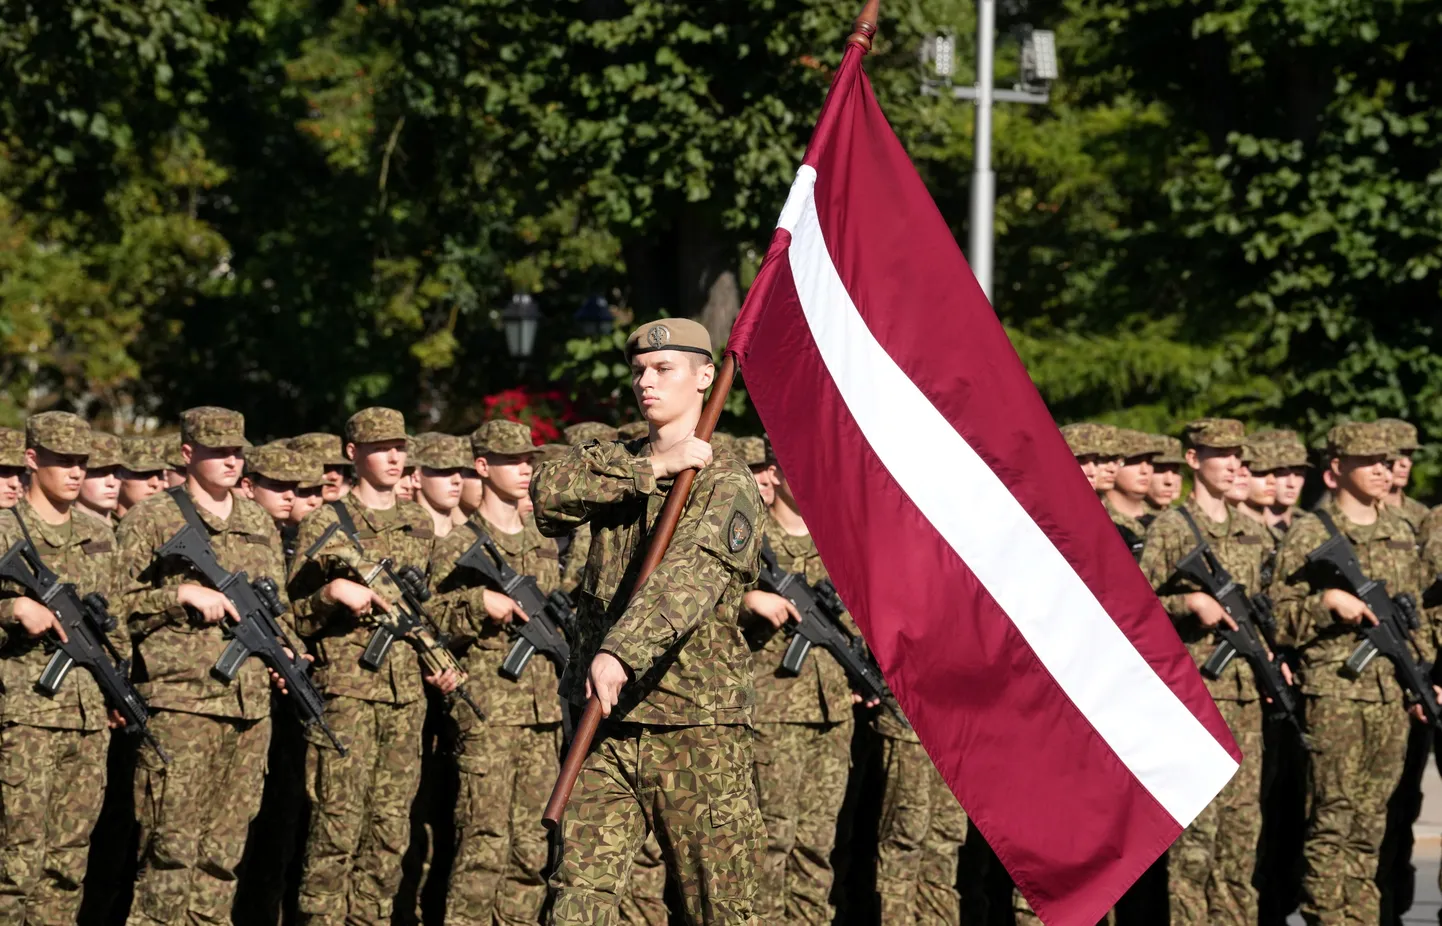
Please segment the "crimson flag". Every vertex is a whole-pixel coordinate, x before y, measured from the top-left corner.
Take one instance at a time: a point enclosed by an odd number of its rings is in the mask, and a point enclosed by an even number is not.
[[[1041,918],[1053,926],[1092,926],[1216,795],[1237,769],[1241,755],[1177,634],[1079,469],[939,213],[876,102],[855,44],[845,54],[763,264],[729,341],[822,558],[931,758]]]

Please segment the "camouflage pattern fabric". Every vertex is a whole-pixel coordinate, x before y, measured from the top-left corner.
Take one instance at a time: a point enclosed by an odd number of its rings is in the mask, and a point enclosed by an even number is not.
[[[337,696],[327,702],[326,717],[348,748],[348,755],[342,758],[315,729],[307,732],[306,784],[312,810],[300,896],[300,908],[310,926],[382,926],[389,923],[402,875],[401,859],[409,843],[411,805],[419,787],[425,700],[398,705]],[[398,650],[391,658],[408,657],[410,653]]]
[[[259,660],[247,660],[232,684],[219,681],[209,671],[227,645],[221,627],[194,620],[176,600],[176,587],[184,582],[208,587],[199,573],[174,558],[158,561],[155,552],[187,524],[171,495],[161,492],[140,503],[123,518],[118,529],[119,554],[116,565],[116,594],[110,603],[117,620],[127,620],[138,654],[132,673],[138,688],[152,708],[251,720],[270,716],[270,678]],[[235,496],[230,517],[222,519],[197,504],[197,510],[220,565],[228,571],[244,571],[251,580],[268,576],[280,585],[285,572],[278,531],[268,514],[255,502]]]
[[[1411,496],[1403,496],[1401,504],[1393,508],[1421,539],[1423,524],[1431,511],[1427,506]]]
[[[459,741],[456,759],[459,771],[459,795],[455,806],[456,853],[452,868],[446,922],[463,926],[528,926],[537,922],[546,899],[545,871],[549,847],[545,831],[538,823],[555,782],[561,742],[560,723],[544,725],[492,725],[477,722]],[[452,712],[457,719],[471,713],[466,707]]]
[[[237,411],[213,406],[201,406],[185,410],[181,416],[181,438],[183,444],[213,448],[247,447],[248,443],[244,436],[244,416]]]
[[[564,852],[550,883],[556,894],[550,922],[555,926],[613,926],[621,921],[617,910],[626,891],[634,862],[648,831],[656,831],[667,869],[678,886],[686,920],[691,923],[760,925],[756,914],[757,870],[765,834],[754,794],[751,730],[740,725],[658,727],[623,723],[607,725],[588,757],[562,823]]]
[[[1135,538],[1141,539],[1146,536],[1147,527],[1139,518],[1124,514],[1117,510],[1109,498],[1103,496],[1101,500],[1106,511],[1112,522],[1120,528],[1127,528]]]
[[[7,467],[25,467],[25,432],[11,428],[0,427],[0,466]]]
[[[587,561],[591,544],[592,530],[589,522],[579,525],[570,538],[570,542],[564,557],[560,588],[574,598],[581,581],[581,577]]]
[[[91,451],[91,429],[84,420],[73,414],[65,412],[46,412],[30,416],[26,422],[26,448],[43,448],[58,454],[87,457]]]
[[[559,724],[562,718],[557,675],[552,663],[540,655],[533,658],[518,683],[499,676],[498,669],[514,639],[506,626],[489,619],[484,608],[482,578],[476,571],[456,569],[456,562],[478,538],[474,530],[460,525],[436,544],[429,566],[435,592],[428,607],[442,632],[450,636],[469,678],[467,691],[486,715],[486,725],[509,725]],[[485,520],[479,512],[471,516],[474,523],[492,539],[508,564],[520,574],[535,577],[543,594],[549,594],[560,586],[559,560],[555,541],[540,534],[531,518],[524,519],[522,532],[507,534]],[[454,712],[463,740],[480,724],[469,707]]]
[[[959,850],[967,834],[967,816],[919,742],[883,735],[881,746],[885,781],[878,837],[876,887],[880,898],[881,922],[890,926],[959,926],[961,914],[957,882]]]
[[[160,709],[151,718],[150,729],[171,758],[166,766],[150,746],[141,747],[135,779],[135,804],[140,825],[140,872],[128,924],[134,926],[158,924],[221,923],[228,921],[237,884],[237,867],[244,853],[249,825],[259,810],[270,734],[270,720],[224,718]]]
[[[666,898],[667,873],[665,863],[655,832],[648,832],[635,858],[631,874],[618,906],[618,922],[627,926],[668,926],[670,916]]]
[[[465,924],[531,924],[537,921],[546,897],[544,876],[548,847],[543,830],[537,826],[555,780],[559,759],[561,708],[556,670],[545,657],[535,656],[518,682],[502,678],[497,670],[512,642],[512,634],[485,614],[479,573],[455,568],[457,559],[478,539],[476,533],[463,525],[437,543],[430,566],[437,591],[431,602],[431,612],[462,653],[462,663],[470,677],[467,690],[487,715],[482,723],[467,706],[453,709],[461,793],[455,808],[456,858],[452,868],[447,922]],[[528,518],[519,533],[505,533],[476,513],[474,522],[493,539],[506,562],[519,573],[535,577],[542,592],[548,594],[559,586],[560,572],[555,541],[542,537]]]
[[[395,440],[407,440],[404,417],[400,411],[383,407],[368,407],[358,411],[347,420],[344,430],[345,440],[349,443],[374,443]]]
[[[1196,537],[1179,509],[1159,514],[1147,532],[1139,566],[1155,590],[1197,665],[1202,665],[1211,655],[1219,640],[1215,632],[1203,627],[1185,605],[1185,594],[1199,590],[1195,584],[1185,580],[1172,581],[1178,562],[1197,546]],[[1239,514],[1229,507],[1226,522],[1213,522],[1189,496],[1182,505],[1192,516],[1201,532],[1233,579],[1251,594],[1264,591],[1261,581],[1261,564],[1272,552],[1273,539],[1266,527]],[[1233,659],[1219,679],[1207,681],[1208,689],[1215,701],[1254,701],[1260,698],[1252,671],[1244,659]]]
[[[295,621],[300,632],[313,644],[316,683],[327,695],[406,705],[423,699],[420,663],[408,646],[396,646],[379,671],[365,670],[359,660],[375,627],[371,619],[358,619],[325,594],[324,587],[335,577],[361,581],[365,567],[390,557],[396,570],[411,564],[424,571],[428,566],[435,531],[429,514],[418,503],[398,499],[392,509],[370,509],[352,492],[339,502],[350,513],[361,551],[339,526],[339,519],[330,505],[323,505],[305,518],[296,537],[298,555],[291,569],[288,588],[294,602]],[[376,590],[384,597],[397,597],[395,591],[378,584]],[[329,532],[323,543],[315,546]]]
[[[852,722],[828,724],[756,723],[754,730],[758,798],[767,839],[760,875],[757,913],[763,923],[831,924],[834,912],[829,899],[834,876],[831,857],[850,770]]]
[[[1314,585],[1304,558],[1331,536],[1316,515],[1306,514],[1294,521],[1279,551],[1271,594],[1278,623],[1279,644],[1298,646],[1302,660],[1301,687],[1306,694],[1360,701],[1400,702],[1402,695],[1389,662],[1383,659],[1373,660],[1356,681],[1341,676],[1340,669],[1357,644],[1357,634],[1320,604],[1325,584]],[[1362,570],[1371,580],[1385,581],[1391,594],[1409,593],[1421,601],[1421,562],[1411,529],[1392,508],[1380,507],[1375,524],[1359,526],[1345,517],[1330,499],[1320,506],[1330,513],[1338,529],[1349,538],[1358,555]],[[1435,657],[1435,614],[1424,613],[1424,628],[1413,636],[1424,660],[1431,662]]]
[[[623,423],[617,429],[618,436],[621,440],[630,441],[647,438],[649,434],[649,423],[643,420]]]
[[[614,441],[618,439],[618,434],[616,428],[601,422],[579,422],[565,428],[563,433],[565,443],[572,446],[576,446],[592,440],[605,441]]]
[[[554,537],[589,521],[594,532],[578,598],[578,637],[562,691],[574,703],[583,703],[585,675],[594,656],[603,649],[619,658],[637,679],[623,690],[611,719],[663,725],[749,723],[755,694],[748,649],[738,623],[741,596],[758,575],[759,542],[755,536],[763,509],[754,478],[739,460],[725,457],[699,472],[672,542],[659,567],[629,604],[617,596],[630,585],[647,542],[647,530],[658,516],[671,480],[656,481],[643,442],[590,444],[574,449],[564,459],[541,465],[530,486],[540,531]]]
[[[74,922],[80,906],[91,833],[98,818],[106,785],[106,753],[109,737],[105,732],[49,729],[7,722],[0,729],[0,898],[0,922],[22,926],[60,926]]]

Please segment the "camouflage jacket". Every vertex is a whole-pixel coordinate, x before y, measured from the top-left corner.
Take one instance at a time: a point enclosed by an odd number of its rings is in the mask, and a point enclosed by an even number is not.
[[[271,687],[267,671],[258,659],[248,659],[232,683],[219,682],[210,671],[227,644],[220,627],[192,617],[176,599],[176,587],[184,582],[211,587],[198,572],[177,559],[158,560],[155,552],[187,524],[183,513],[167,492],[160,492],[139,504],[121,520],[118,531],[119,552],[112,612],[120,619],[128,619],[136,652],[133,674],[137,687],[152,707],[211,716],[258,719],[269,716]],[[271,518],[256,502],[235,496],[229,518],[221,519],[200,506],[196,506],[220,565],[229,572],[244,571],[250,580],[268,576],[281,586],[284,573],[279,536]]]
[[[559,587],[569,595],[574,595],[580,583],[581,576],[585,566],[591,542],[591,528],[589,524],[581,524],[570,537],[570,541],[565,553]]]
[[[1442,525],[1442,504],[1431,509],[1421,521],[1417,530],[1418,542],[1424,549],[1434,536],[1442,534],[1442,530],[1439,530],[1439,525]]]
[[[518,682],[509,681],[499,674],[499,668],[514,639],[505,626],[487,618],[482,593],[486,587],[479,573],[456,567],[457,560],[477,541],[477,534],[468,526],[459,526],[437,543],[430,564],[435,591],[429,609],[443,632],[450,636],[469,678],[466,689],[485,714],[487,723],[506,726],[560,723],[561,706],[558,694],[558,674],[550,661],[539,654],[533,657]],[[560,587],[560,569],[556,541],[542,536],[528,517],[521,532],[509,535],[488,522],[478,511],[469,520],[492,538],[508,565],[520,574],[535,577],[541,592],[548,595]],[[475,723],[475,714],[468,709],[453,712],[463,729]]]
[[[852,716],[851,691],[845,672],[830,654],[820,649],[813,650],[798,677],[780,675],[780,663],[791,638],[787,634],[773,630],[765,620],[754,619],[748,628],[747,637],[753,648],[757,700],[754,715],[755,722],[810,723],[836,723],[850,720]],[[768,514],[762,522],[762,532],[783,571],[803,575],[808,583],[814,585],[828,576],[811,535],[791,536]],[[858,634],[848,615],[843,619],[849,633]]]
[[[589,443],[573,449],[567,456],[541,465],[530,486],[540,531],[554,537],[589,522],[593,537],[578,592],[578,636],[561,689],[576,704],[584,700],[584,682],[594,655],[603,650],[616,656],[632,671],[635,680],[624,689],[612,719],[660,725],[749,724],[756,698],[749,649],[739,627],[740,599],[758,576],[759,541],[754,533],[763,508],[753,476],[739,460],[720,455],[697,475],[677,530],[660,566],[629,603],[616,597],[630,590],[645,553],[649,529],[658,516],[672,481],[655,479],[643,439],[627,443]]]
[[[1416,533],[1420,534],[1423,523],[1429,513],[1428,507],[1416,499],[1409,496],[1403,496],[1402,504],[1391,509],[1402,517]]]
[[[1197,546],[1196,536],[1179,509],[1172,509],[1158,516],[1147,532],[1139,566],[1155,590],[1197,665],[1202,665],[1211,655],[1219,641],[1215,631],[1204,628],[1184,603],[1186,594],[1201,590],[1193,581],[1182,579],[1173,580],[1178,562]],[[1202,534],[1234,581],[1245,588],[1248,595],[1266,591],[1262,578],[1262,566],[1274,553],[1274,540],[1267,527],[1228,508],[1226,522],[1212,521],[1189,496],[1181,505],[1193,518]],[[1219,679],[1205,681],[1214,700],[1249,702],[1259,699],[1253,671],[1243,658],[1232,660]]]
[[[324,588],[332,579],[343,578],[361,582],[372,566],[389,557],[395,570],[411,564],[423,571],[428,568],[435,533],[430,515],[416,502],[397,499],[393,508],[382,510],[367,508],[352,491],[340,501],[355,524],[360,551],[339,525],[339,518],[329,503],[306,515],[298,531],[296,560],[292,563],[288,586],[295,607],[295,620],[300,633],[313,645],[316,684],[326,695],[340,695],[379,703],[408,704],[423,698],[423,682],[418,655],[399,640],[378,672],[363,668],[359,660],[376,626],[372,618],[359,619],[324,593]],[[386,600],[397,600],[398,592],[388,581],[376,581],[372,588]]]
[[[1109,499],[1103,496],[1102,503],[1109,517],[1118,528],[1130,532],[1138,544],[1146,537],[1148,526],[1138,518],[1123,514],[1117,510]],[[1139,552],[1133,545],[1133,556],[1139,556]],[[1126,539],[1126,534],[1122,534],[1123,538]],[[1131,541],[1128,546],[1132,546]]]
[[[107,711],[101,691],[91,675],[81,668],[73,669],[54,698],[41,695],[34,687],[52,657],[41,638],[30,638],[14,619],[14,599],[25,595],[20,586],[0,582],[0,623],[5,626],[7,639],[0,649],[0,710],[0,721],[47,728],[96,731],[106,727]],[[28,535],[45,566],[58,575],[61,582],[72,583],[80,597],[95,592],[107,597],[111,594],[117,548],[112,530],[100,519],[81,515],[78,507],[73,508],[69,524],[56,527],[43,522],[23,497],[14,508],[0,514],[0,554]],[[115,629],[108,636],[117,652],[129,656],[129,637],[123,621],[117,620]]]
[[[1376,658],[1356,681],[1342,677],[1339,670],[1358,643],[1357,630],[1341,622],[1321,602],[1323,592],[1335,584],[1331,578],[1306,567],[1306,556],[1331,536],[1316,514],[1305,514],[1294,521],[1279,552],[1272,592],[1279,628],[1279,641],[1299,647],[1303,663],[1301,683],[1304,693],[1369,702],[1401,700],[1401,692],[1389,662]],[[1380,507],[1377,521],[1370,525],[1354,524],[1328,499],[1321,507],[1331,515],[1339,531],[1347,536],[1357,552],[1361,568],[1370,579],[1384,581],[1390,594],[1410,593],[1420,599],[1422,570],[1413,530],[1393,508]],[[1423,614],[1423,628],[1413,636],[1424,659],[1433,661],[1435,649],[1435,631],[1431,617]]]

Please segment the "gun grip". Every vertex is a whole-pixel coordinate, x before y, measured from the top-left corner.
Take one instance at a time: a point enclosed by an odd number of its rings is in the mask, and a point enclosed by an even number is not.
[[[1340,672],[1343,677],[1352,680],[1359,678],[1380,651],[1371,641],[1363,639],[1354,650],[1344,664]]]
[[[786,676],[795,676],[799,675],[813,645],[810,640],[798,633],[793,636],[783,656],[780,668],[779,674]]]
[[[53,655],[36,683],[35,687],[38,692],[48,697],[53,697],[57,694],[65,679],[75,664],[73,659],[62,650],[57,650]]]
[[[510,681],[515,681],[519,680],[537,649],[529,640],[522,637],[516,639],[500,667],[499,674]]]
[[[251,654],[249,650],[240,639],[231,639],[212,669],[212,674],[223,682],[228,683],[232,682],[238,673],[241,666]]]
[[[378,671],[384,663],[396,639],[395,635],[390,628],[383,625],[377,627],[372,634],[362,655],[359,660],[362,667],[371,671]]]
[[[1209,680],[1217,680],[1236,656],[1238,651],[1234,645],[1226,640],[1222,640],[1213,651],[1211,655],[1200,669],[1202,675]]]

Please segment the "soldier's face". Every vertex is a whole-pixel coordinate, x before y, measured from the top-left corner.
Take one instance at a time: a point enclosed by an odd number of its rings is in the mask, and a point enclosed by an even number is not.
[[[415,471],[404,472],[400,481],[396,484],[395,489],[397,497],[407,500],[413,500],[415,493],[416,474]]]
[[[470,471],[462,474],[463,481],[459,501],[460,510],[466,514],[473,512],[479,508],[484,492],[484,482],[478,471]],[[478,458],[477,467],[483,462]]]
[[[27,468],[31,471],[31,489],[37,489],[53,502],[73,502],[79,497],[85,474],[85,456],[55,453],[43,448],[33,448],[26,451]]]
[[[689,414],[695,414],[703,404],[705,391],[714,379],[715,367],[699,354],[684,351],[664,350],[637,355],[631,361],[633,392],[644,417],[653,425],[663,425]]]
[[[1277,495],[1277,479],[1275,471],[1270,471],[1265,473],[1251,473],[1247,481],[1248,485],[1248,494],[1246,500],[1249,505],[1260,508],[1266,508],[1275,504]]]
[[[1228,502],[1236,504],[1247,500],[1250,490],[1250,471],[1245,463],[1240,463],[1236,471],[1232,485],[1225,493],[1225,497]]]
[[[80,500],[91,510],[102,512],[114,511],[118,504],[120,486],[119,467],[114,466],[100,469],[88,469],[81,487]]]
[[[1187,450],[1186,457],[1189,465],[1194,471],[1196,478],[1208,487],[1213,494],[1227,496],[1234,485],[1241,467],[1240,448],[1216,448],[1202,447]]]
[[[1142,499],[1148,492],[1154,465],[1149,457],[1128,459],[1120,468],[1115,481],[1116,489],[1137,500]]]
[[[166,471],[134,472],[122,469],[119,488],[119,501],[128,509],[134,507],[166,486]]]
[[[305,516],[320,507],[324,500],[322,488],[297,489],[288,520],[291,524],[299,524]]]
[[[1087,478],[1088,482],[1094,489],[1097,488],[1096,479],[1098,466],[1098,462],[1095,455],[1084,455],[1076,459],[1083,474]]]
[[[1108,491],[1116,487],[1117,477],[1122,465],[1122,459],[1118,457],[1102,458],[1097,461],[1093,484],[1096,491],[1101,492]]]
[[[322,492],[323,501],[338,501],[345,495],[348,489],[349,479],[345,466],[329,465],[324,468]]]
[[[385,441],[354,443],[347,446],[355,467],[356,477],[380,489],[394,489],[402,479],[407,459],[406,440]]]
[[[1413,463],[1411,452],[1402,452],[1392,464],[1391,468],[1393,488],[1405,488],[1408,484]]]
[[[1392,487],[1392,471],[1385,455],[1359,456],[1348,455],[1334,460],[1332,466],[1339,489],[1343,490],[1364,501],[1375,502],[1385,497]]]
[[[1285,508],[1289,508],[1297,503],[1305,484],[1305,469],[1298,467],[1278,471],[1276,485],[1276,504]]]
[[[458,469],[437,469],[422,467],[418,472],[417,480],[420,493],[434,511],[448,513],[459,505],[463,482],[462,471]]]
[[[1170,506],[1180,495],[1182,480],[1179,464],[1155,465],[1149,483],[1147,497],[1157,507],[1164,508]]]
[[[0,509],[13,507],[17,504],[22,488],[22,480],[23,468],[10,466],[0,467]]]
[[[776,497],[774,479],[775,466],[752,466],[751,470],[758,486],[758,490],[764,502],[768,508],[774,503]]]
[[[483,478],[487,489],[505,501],[515,503],[528,496],[532,473],[532,454],[511,455],[489,454],[478,460],[478,471]]]
[[[247,478],[250,490],[250,497],[260,505],[277,524],[284,523],[290,518],[294,505],[297,483],[272,480],[262,476],[256,475]]]

